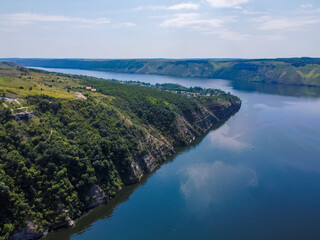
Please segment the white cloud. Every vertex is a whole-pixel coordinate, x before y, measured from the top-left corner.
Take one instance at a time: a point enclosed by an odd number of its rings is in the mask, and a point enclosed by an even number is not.
[[[179,4],[167,7],[168,10],[181,10],[190,9],[195,10],[199,8],[199,5],[198,4],[188,3],[182,3],[180,4]]]
[[[282,35],[279,35],[275,34],[273,35],[269,35],[261,36],[259,37],[270,41],[278,41],[283,40],[286,38]]]
[[[211,5],[212,7],[219,8],[239,8],[240,5],[250,2],[250,0],[207,0]]]
[[[271,20],[271,16],[269,15],[264,15],[262,16],[253,18],[249,18],[248,21],[251,22],[261,23],[266,22],[270,20]]]
[[[71,17],[56,15],[46,15],[34,13],[15,13],[13,14],[4,14],[0,15],[0,24],[4,25],[15,26],[31,24],[33,24],[37,22],[71,22],[85,24],[102,25],[111,23],[110,22],[110,20],[106,18],[102,18],[90,19],[85,18]]]
[[[150,10],[154,11],[159,10],[168,10],[168,7],[162,6],[149,5],[147,6],[139,6],[135,8],[133,8],[133,11],[137,11]]]
[[[265,21],[264,22],[262,21],[261,25],[259,27],[260,30],[279,30],[292,29],[306,26],[315,24],[320,23],[320,19],[314,18],[278,18],[276,19],[268,19]]]
[[[225,23],[230,22],[235,22],[235,21],[234,17],[213,18],[209,19],[204,19],[200,18],[200,14],[196,13],[183,13],[179,14],[175,14],[171,19],[166,20],[159,25],[162,27],[183,27],[202,30],[209,30],[213,28],[217,28],[222,27]]]
[[[320,8],[316,8],[318,9],[314,9],[313,12],[316,13],[320,13]]]
[[[131,22],[124,22],[122,23],[116,24],[113,26],[114,28],[127,27],[134,27],[137,25],[135,23]]]
[[[221,29],[217,30],[211,31],[204,33],[210,35],[210,34],[214,35],[218,35],[219,38],[226,40],[234,41],[238,41],[247,39],[247,38],[251,36],[247,34],[244,34],[227,29]]]
[[[314,6],[311,4],[307,4],[309,3],[300,5],[301,8],[311,8]]]
[[[10,27],[11,28],[5,27],[1,27],[0,25],[0,31],[13,32],[11,33],[18,32],[18,30],[14,28]]]
[[[253,11],[246,9],[245,8],[242,12],[242,14],[249,15],[264,15],[269,13],[267,12]]]
[[[180,14],[176,14],[171,18],[166,20],[160,24],[161,27],[165,27],[188,28],[202,31],[202,33],[209,35],[218,35],[220,39],[231,40],[242,40],[248,37],[249,35],[239,33],[225,28],[224,25],[231,22],[236,22],[235,18],[231,16],[221,18],[217,18],[203,19],[200,14],[196,13],[182,13]]]
[[[303,27],[306,26],[315,24],[320,23],[320,18],[314,17],[286,17],[288,18],[282,17],[273,17],[269,15],[264,15],[266,16],[262,16],[255,18],[251,18],[247,20],[250,22],[259,23],[258,29],[261,30],[290,30]]]
[[[140,6],[133,9],[134,11],[147,10],[154,10],[152,11],[159,10],[196,10],[200,7],[199,6],[198,4],[190,3],[182,3],[178,4],[169,6],[165,6],[161,5],[155,6],[150,5],[148,6]]]
[[[137,6],[139,7],[136,7],[132,10],[134,11],[138,11],[143,10],[143,7],[141,6]]]
[[[320,12],[320,8],[302,8],[296,13],[305,14],[303,15],[312,14],[319,14]]]

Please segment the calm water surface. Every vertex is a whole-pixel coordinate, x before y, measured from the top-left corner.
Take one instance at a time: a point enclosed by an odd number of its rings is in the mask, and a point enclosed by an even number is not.
[[[160,167],[155,173],[145,177],[141,183],[127,187],[114,199],[108,205],[99,207],[77,221],[75,228],[60,231],[47,235],[46,240],[59,239],[63,240],[106,239],[129,239],[133,240],[148,239],[197,239],[240,240],[311,239],[320,240],[320,93],[318,88],[290,87],[271,85],[234,83],[223,80],[177,78],[162,76],[121,74],[67,69],[46,69],[52,71],[123,80],[136,80],[153,83],[175,82],[187,86],[197,86],[219,88],[239,96],[243,102],[241,110],[224,124],[213,130],[193,145],[180,151],[173,159]]]

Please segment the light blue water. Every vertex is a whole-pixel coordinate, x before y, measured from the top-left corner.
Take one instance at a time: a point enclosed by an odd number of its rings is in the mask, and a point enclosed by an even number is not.
[[[183,150],[167,163],[150,176],[145,177],[141,183],[126,188],[106,206],[101,206],[79,220],[74,228],[49,234],[46,240],[57,239],[71,239],[75,240],[96,239],[205,239],[230,240],[291,239],[320,240],[320,98],[319,89],[270,85],[234,83],[224,80],[175,78],[163,76],[122,74],[66,69],[49,69],[60,72],[75,74],[81,74],[103,78],[140,81],[154,83],[174,82],[187,86],[200,86],[208,88],[219,88],[239,96],[243,102],[241,110],[218,129],[213,130],[192,146]]]

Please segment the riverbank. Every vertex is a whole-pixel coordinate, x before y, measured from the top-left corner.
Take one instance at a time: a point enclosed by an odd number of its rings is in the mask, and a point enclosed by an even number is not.
[[[116,197],[110,200],[108,204],[97,207],[77,221],[75,227],[62,230],[48,234],[45,240],[85,240],[90,239],[103,240],[106,236],[110,239],[125,239],[140,240],[152,236],[153,240],[172,239],[209,239],[213,236],[223,239],[244,239],[248,240],[265,239],[303,239],[307,237],[311,239],[319,239],[319,206],[320,188],[319,172],[320,164],[317,160],[320,153],[318,143],[320,128],[319,124],[320,120],[320,95],[312,91],[316,88],[287,87],[279,85],[260,85],[257,89],[247,85],[234,87],[232,81],[224,80],[178,78],[150,75],[120,74],[64,69],[53,69],[64,73],[100,77],[98,78],[140,81],[153,84],[170,82],[189,87],[219,88],[242,98],[241,110],[225,122],[219,128],[211,130],[204,137],[200,137],[185,148],[172,156],[152,174],[145,175],[140,182],[123,188]]]
[[[124,186],[139,182],[143,175],[151,172],[175,152],[176,147],[188,145],[216,124],[238,111],[242,101],[237,97],[219,90],[197,89],[194,97],[186,96],[194,90],[189,89],[186,95],[175,92],[81,76],[58,74],[23,69],[19,66],[4,64],[3,68],[7,73],[12,67],[11,76],[1,75],[2,94],[7,97],[19,99],[18,103],[5,101],[0,106],[1,136],[7,136],[0,141],[2,170],[0,180],[4,190],[4,198],[8,200],[8,205],[1,217],[1,231],[6,231],[4,235],[15,229],[12,239],[41,237],[48,231],[73,225],[73,219],[77,219],[85,212],[113,198]],[[29,118],[23,119],[11,117],[17,111],[21,111],[21,107],[33,113]],[[89,86],[97,90],[94,92],[85,89]],[[86,98],[76,97],[82,91]],[[206,91],[210,91],[210,96],[205,96]],[[38,91],[44,94],[38,95]]]
[[[101,59],[97,60],[89,59],[9,59],[7,60],[26,66],[53,68],[64,68],[88,70],[122,73],[149,74],[183,77],[211,78],[220,79],[228,79],[236,82],[240,81],[270,83],[285,85],[308,86],[320,87],[320,58],[279,58],[277,59],[179,59],[119,59],[115,60]]]
[[[68,215],[65,221],[60,222],[48,227],[42,232],[38,232],[32,222],[28,222],[28,225],[21,231],[14,234],[9,238],[12,240],[17,240],[24,239],[33,240],[43,238],[50,232],[59,230],[63,228],[70,228],[75,226],[77,220],[80,218],[90,210],[99,206],[102,204],[107,204],[115,195],[111,197],[106,194],[99,185],[92,184],[89,189],[87,196],[93,200],[86,206],[80,217],[72,220]],[[191,145],[195,141],[196,141],[209,131],[213,126],[223,122],[238,111],[241,106],[241,102],[236,102],[222,106],[219,106],[209,103],[205,106],[209,109],[204,118],[200,118],[197,114],[192,113],[193,117],[197,119],[199,125],[204,127],[199,131],[191,131],[186,128],[181,131],[185,131],[187,144],[185,146]],[[175,148],[166,146],[166,144],[163,144],[150,154],[135,159],[132,165],[132,179],[126,186],[139,182],[145,174],[149,174],[153,172],[162,164],[175,153]],[[214,111],[215,115],[209,113]],[[153,140],[147,144],[150,144]]]

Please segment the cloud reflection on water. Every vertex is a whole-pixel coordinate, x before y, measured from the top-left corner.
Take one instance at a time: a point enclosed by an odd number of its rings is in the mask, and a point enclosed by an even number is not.
[[[241,165],[233,165],[227,164],[221,161],[217,161],[213,163],[206,163],[189,167],[187,168],[180,184],[180,189],[186,201],[187,206],[189,202],[191,207],[197,206],[203,209],[212,204],[218,204],[225,201],[231,200],[235,197],[242,196],[251,189],[259,186],[259,180],[255,171]]]
[[[245,143],[241,138],[241,133],[234,134],[230,128],[230,126],[226,124],[222,126],[219,130],[214,132],[214,134],[210,134],[209,137],[211,144],[217,148],[232,150],[237,151],[244,150],[250,148],[249,144]]]

